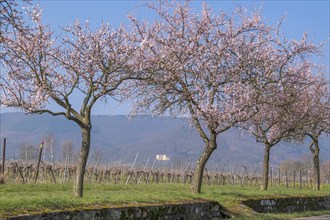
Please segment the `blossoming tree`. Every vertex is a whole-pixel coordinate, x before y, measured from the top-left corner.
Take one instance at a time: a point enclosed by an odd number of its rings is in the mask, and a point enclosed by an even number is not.
[[[133,113],[140,113],[151,112],[155,114],[166,114],[190,117],[193,125],[204,142],[205,146],[196,164],[193,182],[191,189],[192,193],[200,193],[204,168],[213,151],[217,148],[218,135],[232,127],[238,122],[247,120],[257,112],[257,107],[251,104],[259,95],[255,88],[260,70],[258,68],[267,56],[268,44],[271,36],[272,28],[264,24],[258,12],[248,15],[243,9],[239,8],[231,15],[221,12],[214,14],[204,2],[201,14],[195,14],[187,2],[160,1],[156,3],[149,3],[148,8],[154,11],[158,16],[152,24],[139,20],[132,16],[130,18],[139,36],[141,48],[137,57],[140,71],[144,73],[145,80],[139,81],[137,85],[136,102],[133,108]]]
[[[122,26],[116,29],[111,29],[109,25],[103,23],[97,30],[92,31],[87,23],[83,26],[78,22],[64,29],[62,36],[55,36],[49,27],[42,24],[41,19],[41,10],[37,7],[31,7],[27,9],[27,16],[19,17],[15,25],[9,23],[8,31],[1,34],[1,45],[2,49],[0,53],[2,69],[0,85],[1,97],[1,105],[20,108],[29,113],[38,114],[48,113],[54,116],[63,116],[77,124],[81,128],[82,140],[77,169],[77,175],[74,192],[76,197],[83,197],[83,183],[86,163],[90,147],[92,123],[91,114],[94,104],[98,101],[105,101],[114,98],[118,98],[122,93],[122,83],[135,77],[131,74],[132,64],[131,58],[136,48],[132,35]],[[49,106],[50,102],[58,106],[61,110],[55,111]],[[8,1],[14,9],[13,1]]]
[[[312,56],[320,54],[321,45],[317,45],[307,41],[307,33],[303,37],[300,41],[284,39],[278,35],[274,35],[268,43],[266,56],[263,57],[263,62],[256,66],[259,70],[258,82],[255,87],[256,91],[260,94],[251,104],[258,108],[258,112],[248,120],[240,124],[241,127],[247,129],[250,133],[256,137],[256,141],[264,144],[265,147],[263,165],[263,181],[261,187],[262,190],[267,190],[268,186],[269,161],[271,148],[282,140],[291,141],[302,141],[301,135],[296,132],[299,128],[304,127],[306,122],[302,120],[308,112],[307,108],[302,106],[307,102],[311,102],[311,97],[306,95],[311,88],[316,86],[318,81],[314,74],[318,71],[316,66],[312,61]]]
[[[12,26],[13,26],[16,28],[20,28],[24,27],[22,21],[22,13],[21,11],[17,9],[18,4],[14,1],[16,0],[3,0],[0,2],[1,10],[0,18],[1,22],[1,27],[2,31],[6,30]],[[23,1],[25,5],[29,5],[31,4],[29,0],[23,0],[22,3]]]
[[[310,129],[308,129],[306,133],[308,137],[312,140],[309,146],[309,148],[312,154],[313,160],[313,168],[314,190],[320,190],[320,166],[319,155],[320,151],[319,142],[319,138],[322,133],[330,134],[330,106],[329,89],[325,90],[323,84],[323,91],[318,91],[325,96],[321,96],[316,97],[314,93],[313,99],[316,100],[314,107],[312,104],[311,107],[310,112],[313,112],[309,122],[305,124],[310,125]],[[323,92],[326,91],[326,93]]]
[[[269,170],[270,150],[281,141],[298,142],[303,142],[305,135],[302,131],[302,129],[307,129],[308,125],[306,118],[310,116],[310,109],[304,105],[308,102],[311,102],[312,98],[306,94],[313,87],[318,85],[316,78],[307,70],[311,70],[306,65],[302,65],[301,70],[305,74],[296,74],[300,71],[295,71],[291,77],[286,76],[276,83],[276,84],[264,86],[264,94],[258,98],[256,105],[258,106],[258,113],[245,122],[239,125],[247,130],[256,137],[256,141],[264,144],[263,177],[263,181],[261,187],[262,190],[268,190],[268,176]],[[307,74],[309,77],[305,78]]]
[[[319,156],[320,152],[319,139],[320,135],[325,133],[330,134],[330,103],[329,86],[329,82],[324,76],[320,75],[315,75],[313,78],[314,83],[311,83],[304,91],[304,98],[302,98],[300,104],[297,108],[292,116],[295,120],[299,121],[300,126],[296,126],[294,133],[295,136],[300,137],[300,141],[305,141],[306,136],[311,139],[311,143],[309,144],[309,148],[312,154],[313,166],[313,170],[314,190],[320,190],[320,165]],[[300,110],[304,108],[304,111]]]

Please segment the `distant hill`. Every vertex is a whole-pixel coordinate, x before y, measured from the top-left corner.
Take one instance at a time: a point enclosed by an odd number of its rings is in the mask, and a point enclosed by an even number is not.
[[[140,165],[144,164],[149,156],[153,162],[156,154],[165,154],[169,156],[171,160],[161,165],[169,166],[181,163],[187,167],[189,161],[195,162],[203,149],[203,142],[194,128],[190,126],[189,120],[184,118],[162,117],[140,116],[129,120],[126,116],[103,116],[92,116],[92,146],[90,150],[94,152],[94,156],[98,152],[103,162],[108,161],[108,163],[118,163],[122,161],[125,163],[132,163],[137,153],[139,154],[137,162]],[[19,157],[22,147],[26,145],[38,146],[45,137],[51,133],[54,137],[54,147],[56,151],[57,158],[60,158],[63,142],[68,141],[73,143],[76,151],[78,151],[80,142],[80,131],[78,126],[74,123],[65,119],[64,117],[55,117],[48,115],[27,115],[23,113],[2,113],[0,116],[0,131],[1,143],[5,136],[7,139],[7,158]],[[256,143],[253,137],[234,128],[220,135],[218,139],[218,148],[211,157],[207,167],[214,169],[217,165],[219,169],[225,167],[227,168],[235,166],[239,167],[244,165],[255,169],[261,167],[263,155],[263,146]],[[282,142],[271,150],[271,166],[278,166],[282,160],[293,159],[297,159],[310,154],[307,143],[300,145],[294,145]],[[329,137],[323,136],[320,142],[321,152],[321,160],[329,160]]]

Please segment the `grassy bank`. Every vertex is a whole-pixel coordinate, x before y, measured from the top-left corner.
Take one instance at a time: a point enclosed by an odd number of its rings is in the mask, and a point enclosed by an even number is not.
[[[311,189],[304,189],[270,188],[268,192],[260,191],[258,187],[228,186],[210,186],[204,185],[202,189],[202,194],[198,195],[192,195],[189,191],[190,185],[185,184],[157,184],[149,185],[141,184],[137,185],[109,184],[86,184],[83,199],[77,199],[72,196],[73,185],[69,184],[9,184],[0,185],[0,216],[4,217],[21,214],[32,213],[45,212],[57,210],[70,210],[100,207],[119,206],[127,206],[132,205],[136,206],[152,204],[171,203],[178,203],[186,201],[205,199],[217,201],[225,207],[238,218],[243,219],[287,219],[302,216],[329,213],[330,211],[326,212],[317,212],[286,214],[256,214],[247,208],[240,205],[241,201],[249,199],[290,197],[311,196],[320,196],[329,195],[330,189],[330,185],[323,186],[320,191],[314,191]]]

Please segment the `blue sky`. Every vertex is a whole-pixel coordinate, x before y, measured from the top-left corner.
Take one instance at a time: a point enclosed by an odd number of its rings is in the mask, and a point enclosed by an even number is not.
[[[286,17],[282,30],[287,38],[292,38],[301,39],[303,32],[308,32],[309,39],[315,42],[325,41],[330,37],[329,25],[329,12],[330,4],[328,0],[302,1],[286,1],[282,0],[274,1],[219,1],[214,0],[212,1],[206,1],[216,12],[220,9],[229,12],[238,4],[249,9],[258,8],[262,6],[261,12],[266,23],[273,24],[286,14]],[[97,27],[103,21],[107,22],[115,26],[121,23],[128,23],[127,13],[135,13],[138,17],[152,19],[152,15],[148,14],[146,10],[135,10],[135,6],[139,4],[139,1],[116,1],[112,0],[94,1],[78,1],[80,0],[70,1],[49,0],[47,1],[40,1],[40,4],[43,9],[43,22],[58,30],[58,27],[66,26],[78,19],[82,22],[88,19],[91,25]],[[122,115],[128,113],[129,103],[120,104],[114,103],[106,104],[99,103],[95,106],[93,114],[118,114]],[[322,63],[329,67],[329,40],[325,46],[324,57],[320,58],[317,62]],[[201,8],[202,1],[194,1],[193,6],[197,11]],[[6,108],[2,107],[1,112],[12,111]]]
[[[311,38],[320,41],[326,40],[329,36],[329,11],[330,5],[328,0],[324,0],[296,1],[298,0],[288,1],[281,0],[273,1],[250,1],[214,0],[212,1],[206,1],[216,12],[220,9],[229,12],[238,4],[249,9],[258,8],[261,6],[264,19],[267,23],[273,23],[279,20],[282,16],[287,15],[282,29],[289,38],[300,38],[306,30]],[[143,10],[135,9],[140,1],[113,0],[93,1],[82,1],[76,0],[72,1],[68,0],[64,1],[53,0],[51,1],[41,1],[41,7],[44,9],[43,18],[44,23],[49,24],[54,27],[65,26],[73,22],[77,19],[81,21],[89,20],[92,25],[98,26],[103,21],[109,22],[112,25],[117,25],[121,23],[128,23],[127,14],[132,12],[140,17],[147,17],[153,19],[149,16],[147,11]],[[197,10],[201,8],[202,1],[193,1],[193,7]]]

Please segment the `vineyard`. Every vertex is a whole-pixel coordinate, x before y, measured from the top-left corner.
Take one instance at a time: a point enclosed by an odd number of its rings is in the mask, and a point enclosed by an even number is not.
[[[149,184],[172,184],[170,183],[188,184],[192,183],[194,173],[190,162],[187,168],[179,168],[181,169],[161,167],[154,168],[154,163],[152,167],[138,167],[123,165],[98,165],[90,166],[86,169],[85,182],[93,183],[132,184],[138,184],[142,183]],[[66,183],[74,182],[76,174],[76,165],[72,164],[54,163],[45,163],[41,161],[38,169],[37,162],[25,163],[21,161],[7,161],[2,179],[7,183]],[[230,185],[257,186],[261,184],[262,180],[261,175],[255,172],[249,172],[246,168],[238,172],[237,170],[227,171],[223,170],[219,171],[216,169],[212,171],[206,170],[204,173],[203,184],[214,185]],[[271,168],[269,177],[270,185],[274,186],[292,188],[313,188],[313,182],[311,172],[294,171],[293,173],[285,170]],[[320,181],[324,184],[329,183],[329,178],[324,172]],[[0,164],[1,171],[3,169]]]

